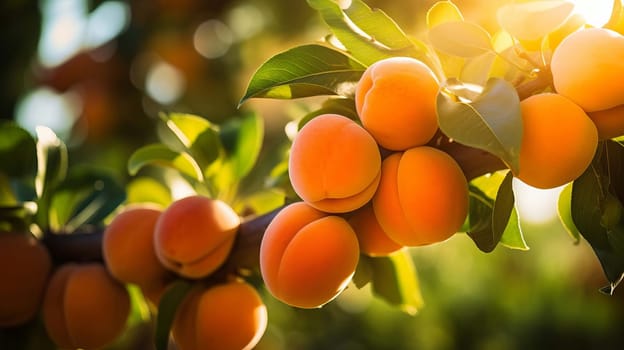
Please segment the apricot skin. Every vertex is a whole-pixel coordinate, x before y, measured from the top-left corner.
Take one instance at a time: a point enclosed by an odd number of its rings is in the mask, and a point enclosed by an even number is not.
[[[543,93],[528,97],[520,103],[523,125],[523,134],[521,144],[519,162],[519,172],[515,175],[526,184],[543,189],[552,188],[563,185],[579,177],[590,164],[597,147],[598,135],[596,128],[591,120],[581,108],[570,100],[558,94],[552,93]]]
[[[252,286],[244,282],[236,281],[214,286],[194,288],[187,296],[178,309],[172,328],[174,339],[180,350],[220,349],[225,350],[249,350],[254,348],[260,340],[266,329],[268,321],[267,310],[258,293]]]
[[[20,325],[32,319],[36,314],[41,303],[48,278],[51,271],[52,262],[48,250],[29,233],[12,233],[0,233],[0,280],[4,282],[0,283],[0,327],[7,327]]]
[[[404,247],[391,239],[380,225],[375,215],[372,205],[370,203],[356,211],[349,217],[348,222],[352,227],[357,236],[361,253],[371,256],[386,256],[399,250]]]
[[[572,33],[563,40],[554,52],[551,61],[551,69],[553,77],[553,81],[556,92],[568,98],[577,104],[587,112],[593,112],[612,108],[624,104],[624,79],[614,78],[624,76],[624,36],[614,31],[603,28],[589,28]]]
[[[304,202],[298,202],[289,205],[280,211],[266,229],[260,248],[260,268],[266,286],[274,297],[289,305],[302,308],[313,308],[320,307],[335,298],[346,286],[354,273],[359,257],[359,248],[357,238],[352,228],[343,218],[318,211]]]
[[[142,288],[150,289],[162,283],[169,276],[169,272],[164,267],[156,255],[154,247],[154,229],[162,211],[154,207],[136,206],[128,208],[115,216],[104,232],[102,246],[103,257],[107,267],[112,276],[123,283],[129,283],[136,284]]]
[[[592,120],[597,128],[599,139],[610,139],[624,135],[624,104],[605,110],[587,113]]]
[[[289,176],[295,192],[305,201],[314,207],[325,212],[340,213],[354,210],[362,206],[371,199],[379,182],[381,158],[378,147],[371,135],[355,122],[343,116],[335,114],[325,114],[312,119],[302,128],[292,144],[289,162]]]
[[[438,127],[435,103],[439,87],[437,79],[429,67],[416,59],[405,57],[393,57],[376,62],[367,68],[356,87],[356,109],[364,127],[369,131],[380,145],[389,150],[401,151],[413,147],[426,144],[435,134]]]
[[[166,268],[188,278],[201,278],[209,275],[222,265],[230,253],[240,222],[240,217],[234,212],[232,208],[222,201],[201,196],[195,195],[174,201],[161,215],[156,224],[154,236],[154,244],[157,257]]]
[[[98,349],[114,341],[124,330],[130,310],[130,297],[125,287],[111,276],[103,265],[98,263],[91,263],[82,265],[71,263],[60,266],[53,274],[45,294],[42,310],[43,322],[49,336],[59,348],[68,349],[82,348],[87,349]]]
[[[382,165],[382,177],[378,190],[372,202],[375,214],[381,226],[391,239],[404,246],[417,246],[426,245],[446,240],[461,228],[467,214],[468,206],[468,190],[467,181],[461,169],[452,157],[437,149],[426,146],[413,148],[401,153],[395,153],[386,158]]]

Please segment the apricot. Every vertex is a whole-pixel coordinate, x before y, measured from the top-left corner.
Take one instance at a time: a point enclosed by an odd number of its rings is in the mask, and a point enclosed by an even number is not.
[[[240,222],[240,218],[229,205],[220,200],[213,199],[197,195],[193,195],[175,201],[166,208],[157,220],[154,235],[154,242],[156,255],[164,266],[184,277],[191,278],[201,278],[209,275],[222,265],[230,253]]]
[[[260,340],[266,329],[268,321],[267,310],[257,291],[250,285],[244,282],[234,281],[214,286],[195,288],[188,294],[178,309],[172,328],[173,337],[180,350],[220,349],[225,350],[252,350]]]
[[[609,109],[587,113],[590,118],[594,123],[597,129],[599,139],[610,139],[624,135],[624,104],[617,106]]]
[[[154,246],[154,234],[156,223],[162,212],[159,208],[141,205],[128,208],[116,215],[104,231],[102,245],[103,258],[107,268],[112,276],[123,283],[129,283],[136,284],[141,287],[150,289],[166,280],[170,273],[161,263],[156,254]]]
[[[573,33],[566,37],[554,51],[551,62],[551,69],[553,77],[553,81],[556,92],[568,98],[577,104],[587,112],[593,112],[612,108],[624,104],[624,79],[616,78],[624,76],[624,36],[614,31],[603,28],[588,28]]]
[[[378,61],[367,68],[356,87],[355,99],[357,112],[365,129],[369,131],[380,145],[387,149],[399,151],[425,144],[434,136],[438,127],[436,109],[436,98],[439,88],[439,82],[430,68],[417,59],[406,57],[394,57]]]
[[[319,211],[304,202],[296,202],[282,209],[269,224],[262,239],[260,250],[260,268],[266,287],[275,298],[289,305],[302,308],[313,308],[320,307],[335,298],[347,285],[354,273],[359,259],[359,248],[356,234],[344,218]]]
[[[382,176],[378,190],[372,201],[374,211],[380,225],[392,240],[404,246],[421,246],[443,241],[447,239],[460,229],[466,217],[468,208],[468,190],[467,181],[461,169],[454,159],[443,151],[427,146],[419,146],[400,153],[395,153],[386,158],[382,164]]]
[[[390,238],[380,225],[376,217],[371,203],[370,203],[356,211],[349,217],[348,221],[357,236],[361,253],[371,256],[386,256],[401,249],[403,246],[399,244]]]
[[[361,207],[371,199],[377,187],[380,175],[381,158],[377,144],[371,135],[353,120],[336,114],[324,114],[313,119],[303,126],[292,144],[289,162],[289,174],[292,185],[295,191],[301,198],[312,206],[320,210],[333,213],[348,212]]]
[[[103,264],[97,263],[79,264],[69,263],[63,265],[56,270],[52,276],[45,294],[42,309],[43,322],[49,337],[62,349],[74,349],[78,348],[91,349],[101,348],[115,340],[124,330],[130,310],[130,297],[124,286],[109,274]]]
[[[0,327],[8,327],[22,324],[30,320],[36,315],[42,300],[47,280],[51,271],[52,264],[50,255],[46,247],[41,244],[36,238],[29,233],[9,232],[11,233],[0,233],[0,282]]]
[[[598,135],[596,128],[583,109],[564,96],[554,93],[541,93],[529,97],[520,102],[523,127],[523,132],[519,157],[519,171],[515,176],[527,184],[542,189],[552,188],[563,185],[579,177],[585,170],[591,162],[597,147]]]

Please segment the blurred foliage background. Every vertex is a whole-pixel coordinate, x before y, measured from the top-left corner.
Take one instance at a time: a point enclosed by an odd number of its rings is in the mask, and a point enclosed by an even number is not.
[[[269,57],[290,47],[318,40],[329,32],[305,1],[255,0],[135,0],[131,1],[67,0],[10,0],[0,3],[2,30],[0,37],[0,118],[14,120],[30,131],[39,123],[50,127],[68,143],[72,163],[91,162],[113,170],[121,179],[127,179],[126,160],[135,149],[157,139],[156,120],[159,111],[189,112],[219,123],[250,109],[257,112],[266,120],[264,154],[274,153],[286,140],[284,125],[314,106],[316,100],[294,101],[252,100],[238,108],[238,103],[254,70]],[[258,349],[496,349],[563,348],[571,349],[620,348],[624,337],[624,293],[618,289],[613,297],[600,294],[597,290],[606,283],[598,262],[586,242],[574,243],[553,215],[554,204],[528,189],[519,201],[521,218],[531,218],[531,208],[546,216],[522,222],[530,251],[513,251],[500,246],[491,254],[481,253],[467,236],[460,234],[441,244],[412,250],[426,305],[416,316],[409,316],[372,297],[370,290],[351,287],[335,301],[320,310],[298,310],[285,306],[265,294],[271,324]],[[380,8],[397,21],[409,34],[417,35],[424,27],[425,12],[434,0],[369,0],[368,5]],[[467,19],[494,28],[496,7],[506,1],[456,0]]]

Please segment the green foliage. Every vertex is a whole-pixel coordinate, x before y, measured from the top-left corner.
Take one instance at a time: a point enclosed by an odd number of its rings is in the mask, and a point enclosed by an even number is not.
[[[570,1],[534,1],[532,2],[509,4],[503,6],[498,9],[497,16],[498,21],[502,28],[519,40],[537,40],[543,38],[564,24],[574,9],[574,3]]]
[[[466,58],[478,56],[485,53],[493,51],[490,35],[485,29],[475,24],[462,21],[456,21],[454,22],[445,22],[437,25],[431,28],[428,33],[428,37],[432,45],[438,50],[447,54]]]
[[[154,343],[157,350],[164,350],[168,349],[169,340],[171,327],[175,318],[177,309],[194,286],[194,284],[185,280],[177,280],[170,285],[162,296],[158,306],[158,312],[156,322],[156,328],[154,336]]]
[[[11,122],[2,122],[0,125],[0,133],[2,136],[0,139],[0,162],[3,166],[0,172],[6,176],[13,177],[23,177],[34,178],[37,168],[36,145],[34,138],[28,132]]]

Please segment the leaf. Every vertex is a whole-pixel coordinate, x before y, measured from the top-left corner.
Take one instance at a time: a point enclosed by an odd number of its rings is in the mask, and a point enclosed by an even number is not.
[[[344,53],[326,46],[313,44],[295,47],[274,56],[260,66],[252,77],[245,94],[238,105],[243,103],[248,99],[254,97],[261,97],[281,99],[291,99],[319,95],[341,95],[351,92],[350,86],[355,85],[360,78],[365,69],[363,65]]]
[[[472,23],[460,21],[442,23],[430,29],[428,33],[428,38],[434,48],[444,53],[455,56],[462,57],[473,57],[481,55],[485,53],[493,51],[490,34],[479,25]]]
[[[512,249],[523,250],[525,251],[530,249],[525,240],[519,220],[519,217],[516,208],[514,207],[511,212],[508,223],[501,237],[500,243],[506,247]]]
[[[256,113],[248,113],[239,118],[231,119],[228,124],[223,126],[221,135],[222,139],[226,133],[233,140],[229,143],[232,145],[228,150],[226,144],[226,151],[228,154],[228,162],[232,162],[233,174],[235,177],[234,181],[241,179],[249,173],[255,164],[262,147],[262,143],[264,134],[264,127],[263,120]],[[227,141],[223,141],[224,145]]]
[[[508,4],[500,7],[497,12],[497,18],[499,25],[517,39],[530,41],[539,39],[554,31],[564,23],[572,13],[574,9],[574,3],[569,1],[534,1],[532,2]]]
[[[182,153],[188,153],[199,167],[204,172],[221,156],[221,146],[217,127],[204,118],[191,114],[173,113],[168,115],[162,115],[166,126],[182,146],[181,150],[175,145],[169,145],[174,150],[178,150]]]
[[[464,20],[463,16],[457,6],[450,1],[438,1],[431,7],[428,9],[426,17],[427,27],[431,28],[443,23],[450,22],[462,21]]]
[[[299,130],[308,122],[316,117],[320,115],[327,114],[338,114],[344,116],[353,120],[357,121],[359,118],[356,111],[355,103],[354,99],[346,98],[329,98],[324,102],[320,108],[316,109],[302,117],[299,121],[297,125],[297,130]]]
[[[38,198],[37,202],[38,208],[35,221],[43,231],[49,229],[49,209],[51,202],[51,197],[52,191],[57,184],[64,180],[67,173],[68,165],[68,151],[66,146],[51,129],[43,126],[36,126],[37,141],[36,145],[37,153],[37,175],[35,179],[35,191]]]
[[[372,9],[360,0],[352,0],[348,8],[342,9],[335,0],[307,0],[308,4],[313,8],[318,11],[335,36],[355,59],[367,66],[379,60],[395,56],[410,56],[421,60],[426,64],[431,65],[427,47],[421,42],[409,38],[397,24],[380,9]]]
[[[155,346],[157,350],[167,350],[168,346],[171,327],[175,318],[176,312],[179,306],[193,287],[193,283],[183,280],[177,280],[168,287],[161,299],[158,308],[154,338]]]
[[[577,245],[580,241],[580,233],[577,228],[574,222],[572,215],[571,208],[572,188],[572,184],[570,183],[562,189],[559,196],[557,209],[558,216],[563,226],[570,235],[575,241]]]
[[[140,148],[133,153],[128,160],[128,170],[131,175],[136,175],[144,166],[151,165],[166,166],[178,170],[182,174],[192,179],[199,181],[203,181],[203,175],[199,166],[191,156],[187,153],[182,153],[174,151],[162,144],[151,144]]]
[[[514,173],[518,173],[518,166],[519,153],[522,135],[522,122],[520,108],[520,101],[516,91],[511,83],[499,78],[490,78],[481,94],[468,102],[460,101],[461,96],[456,95],[453,91],[463,87],[463,84],[449,85],[438,94],[437,103],[438,120],[441,129],[447,136],[464,145],[484,150],[495,155],[505,162]]]
[[[486,84],[488,79],[494,62],[497,56],[496,52],[490,51],[483,54],[466,59],[460,73],[459,79],[464,82],[480,85]]]
[[[360,289],[364,287],[370,283],[372,279],[373,275],[372,264],[371,257],[364,255],[360,255],[359,261],[354,274],[352,280],[356,288]]]
[[[169,188],[161,183],[149,177],[141,177],[133,179],[126,187],[127,201],[129,203],[155,203],[164,207],[168,206],[172,201],[172,196]]]
[[[35,177],[37,170],[37,156],[36,143],[34,139],[28,132],[12,122],[2,122],[0,125],[0,152],[0,174],[4,174],[10,177]]]
[[[401,250],[386,257],[380,257],[370,258],[372,273],[372,287],[373,293],[393,305],[399,306],[401,310],[411,315],[416,314],[422,307],[424,303],[422,297],[416,271],[412,258],[407,250]]]

